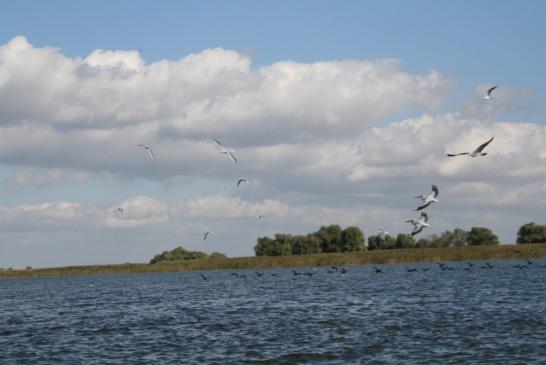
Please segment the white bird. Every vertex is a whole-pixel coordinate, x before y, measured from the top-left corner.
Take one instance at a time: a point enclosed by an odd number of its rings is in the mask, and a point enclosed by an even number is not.
[[[209,231],[205,232],[203,239],[204,240],[206,240],[209,235],[213,233],[212,231]]]
[[[488,89],[486,93],[483,97],[484,100],[490,100],[494,97],[491,96],[491,93],[499,86],[494,86],[489,89]]]
[[[439,191],[437,186],[436,185],[432,185],[432,190],[429,194],[425,196],[426,195],[415,196],[415,198],[418,198],[422,200],[422,204],[414,211],[419,211],[426,208],[427,207],[434,202],[438,202],[437,198],[439,194]]]
[[[482,153],[483,149],[490,143],[493,141],[494,137],[492,137],[492,138],[478,147],[477,149],[470,153],[471,152],[467,152],[455,154],[447,154],[448,157],[452,157],[462,155],[468,155],[471,157],[487,156],[487,153]]]
[[[149,156],[153,161],[155,158],[155,157],[152,150],[150,146],[145,144],[141,144],[137,145],[140,146],[144,148],[146,150],[147,150]]]
[[[260,214],[259,209],[258,207],[256,210],[256,216],[258,219],[262,219],[266,216]]]
[[[238,161],[234,154],[234,150],[225,148],[216,138],[212,137],[213,140],[216,145],[219,149],[220,153],[222,153],[228,156],[232,161],[237,162],[239,162]]]
[[[115,210],[118,211],[122,216],[124,213],[124,209],[120,207],[119,207]]]
[[[412,230],[411,236],[413,236],[419,233],[423,230],[424,227],[429,227],[428,220],[428,216],[425,212],[421,212],[421,216],[420,217],[417,221],[413,220],[414,219],[405,221],[407,223],[411,223],[414,227],[413,232]]]
[[[378,228],[378,233],[382,240],[385,240],[385,236],[389,234],[389,233],[380,228],[379,230]]]
[[[241,183],[246,182],[244,183],[250,184],[249,180],[246,178],[240,178],[237,182],[237,187],[239,187]]]

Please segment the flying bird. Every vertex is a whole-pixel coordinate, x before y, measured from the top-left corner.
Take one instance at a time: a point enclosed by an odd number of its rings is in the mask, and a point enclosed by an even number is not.
[[[470,153],[471,152],[467,152],[455,154],[447,154],[448,157],[453,157],[461,155],[468,155],[471,157],[487,156],[487,153],[482,153],[483,149],[490,143],[493,141],[494,137],[492,137],[492,138],[478,147],[477,149]]]
[[[241,183],[246,182],[244,183],[250,184],[249,180],[246,178],[240,178],[237,182],[237,187],[239,187]]]
[[[256,217],[259,219],[263,219],[265,216],[261,214],[260,215],[259,209],[256,209]]]
[[[490,88],[489,88],[486,93],[483,97],[484,100],[490,100],[494,97],[491,96],[491,93],[499,86],[494,86]]]
[[[142,147],[147,151],[150,158],[150,159],[154,160],[155,158],[155,157],[152,150],[150,146],[145,144],[139,144],[138,146]]]
[[[216,145],[221,153],[226,155],[234,162],[238,162],[238,161],[234,154],[234,150],[232,149],[228,149],[223,146],[220,141],[219,142],[216,138],[212,137],[213,140]]]
[[[209,231],[205,232],[205,233],[203,237],[203,240],[206,240],[207,239],[209,235],[213,233],[212,231]]]
[[[413,220],[414,219],[405,221],[407,223],[411,223],[414,227],[413,232],[412,230],[411,236],[414,236],[422,231],[424,227],[429,227],[428,220],[428,216],[425,212],[421,212],[421,215],[417,221]]]
[[[431,204],[434,202],[438,202],[437,198],[439,194],[439,191],[437,186],[436,185],[432,185],[432,192],[425,196],[424,195],[416,196],[414,197],[422,200],[422,204],[414,211],[419,211],[426,208]]]
[[[124,209],[120,207],[119,207],[115,210],[117,211],[121,214],[119,215],[123,215],[124,213]]]
[[[379,235],[382,240],[385,240],[385,236],[389,234],[389,233],[385,231],[381,228],[377,230]]]

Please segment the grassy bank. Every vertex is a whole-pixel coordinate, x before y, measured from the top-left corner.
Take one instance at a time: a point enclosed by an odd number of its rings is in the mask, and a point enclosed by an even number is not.
[[[318,254],[292,256],[227,258],[164,262],[153,264],[129,264],[82,266],[73,266],[41,269],[7,270],[0,271],[0,279],[11,278],[52,277],[76,275],[118,274],[137,273],[223,270],[232,269],[247,269],[318,266],[371,264],[388,264],[418,262],[489,260],[500,259],[546,258],[546,244],[529,244],[527,245],[475,246],[453,248],[438,248],[391,250],[384,250],[365,252]],[[514,253],[510,248],[515,248],[523,254]]]

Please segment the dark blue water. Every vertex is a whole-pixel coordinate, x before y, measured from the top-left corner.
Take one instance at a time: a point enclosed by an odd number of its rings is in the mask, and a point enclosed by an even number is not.
[[[253,271],[236,271],[248,275],[246,280],[229,275],[234,271],[205,273],[209,280],[203,280],[199,273],[180,273],[35,279],[0,280],[0,362],[8,364],[160,364],[417,364],[546,364],[546,261],[536,261],[526,270],[511,267],[521,261],[493,262],[494,269],[482,270],[478,262],[471,272],[463,270],[465,263],[447,264],[456,270],[441,271],[436,265],[380,265],[385,274],[376,274],[372,266],[349,266],[347,274],[327,273],[326,268],[296,270],[314,272],[313,276],[295,276],[288,270],[261,270],[265,275],[257,278]],[[405,267],[431,268],[428,272],[407,273]]]

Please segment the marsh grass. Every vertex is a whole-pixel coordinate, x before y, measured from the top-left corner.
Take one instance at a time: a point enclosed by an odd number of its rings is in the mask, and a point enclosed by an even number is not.
[[[390,264],[419,262],[493,260],[498,259],[527,259],[546,258],[546,244],[520,244],[518,245],[483,246],[474,246],[447,248],[433,248],[382,250],[358,252],[313,254],[307,255],[246,257],[209,259],[161,262],[154,264],[146,264],[132,263],[111,265],[71,266],[40,269],[0,270],[0,279],[13,278],[52,277],[79,275],[121,274],[138,273],[196,271],[206,271],[236,269],[256,269],[294,267],[345,265],[380,264]],[[522,254],[514,252],[512,248],[518,249]]]

